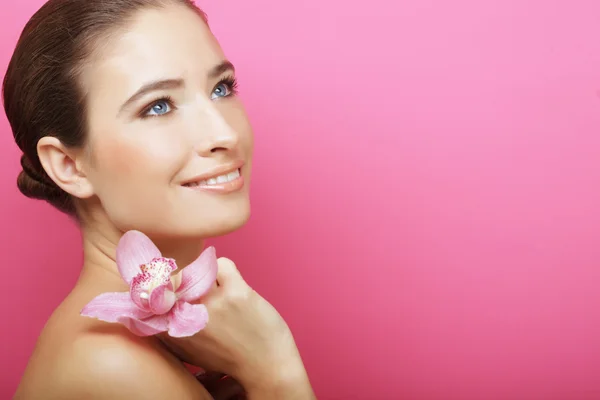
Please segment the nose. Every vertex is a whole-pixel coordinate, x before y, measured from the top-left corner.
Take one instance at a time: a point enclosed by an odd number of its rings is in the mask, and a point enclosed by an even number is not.
[[[201,130],[196,132],[197,137],[196,144],[196,151],[200,156],[209,157],[215,153],[220,152],[236,151],[239,141],[239,134],[228,122],[221,112],[210,104],[204,111],[202,117],[202,121],[199,125]]]

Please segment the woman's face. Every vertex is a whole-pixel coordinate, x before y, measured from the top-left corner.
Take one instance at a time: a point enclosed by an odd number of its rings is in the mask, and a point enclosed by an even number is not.
[[[184,7],[175,5],[162,9],[140,11],[125,29],[111,36],[96,52],[82,74],[82,85],[87,95],[89,140],[83,168],[103,211],[118,228],[123,230],[136,229],[158,237],[189,236],[208,237],[224,234],[238,228],[246,222],[250,213],[249,190],[253,145],[253,133],[243,106],[236,94],[234,70],[207,26],[198,15]]]

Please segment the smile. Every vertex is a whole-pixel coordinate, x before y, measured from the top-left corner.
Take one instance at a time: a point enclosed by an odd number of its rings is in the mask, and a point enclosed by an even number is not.
[[[213,186],[230,182],[237,180],[241,177],[240,169],[235,169],[237,170],[231,172],[220,175],[216,177],[203,180],[196,182],[191,182],[184,185],[188,187],[209,186]]]
[[[243,188],[245,183],[242,172],[243,162],[238,162],[236,164],[207,173],[190,180],[182,184],[182,186],[193,191],[208,192],[216,194],[226,194],[239,191]]]

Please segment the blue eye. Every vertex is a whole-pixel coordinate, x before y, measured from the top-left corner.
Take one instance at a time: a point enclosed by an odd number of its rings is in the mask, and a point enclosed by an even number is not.
[[[161,99],[152,104],[145,113],[145,116],[159,116],[164,115],[170,112],[171,112],[171,106],[168,100],[164,99]]]
[[[212,100],[219,98],[228,97],[236,94],[238,85],[235,77],[227,77],[220,81],[213,91],[211,98]]]
[[[229,86],[225,83],[220,83],[215,89],[213,92],[213,98],[216,97],[226,97],[230,94],[231,90]]]

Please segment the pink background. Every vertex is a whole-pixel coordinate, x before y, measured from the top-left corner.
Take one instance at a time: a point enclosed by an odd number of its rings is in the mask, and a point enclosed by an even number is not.
[[[253,192],[253,217],[246,229],[216,242],[219,253],[237,260],[249,282],[278,307],[293,329],[320,399],[511,400],[579,400],[600,398],[600,159],[600,3],[596,0],[441,0],[381,1],[305,0],[292,3],[278,0],[204,2],[216,35],[240,71],[241,89],[256,130],[257,142]],[[76,280],[81,258],[77,228],[45,204],[24,199],[15,187],[19,156],[3,114],[0,118],[0,248],[3,258],[0,297],[4,322],[0,337],[2,364],[0,398],[11,397],[45,320]],[[0,18],[0,68],[4,71],[20,29],[42,0],[3,1]]]

